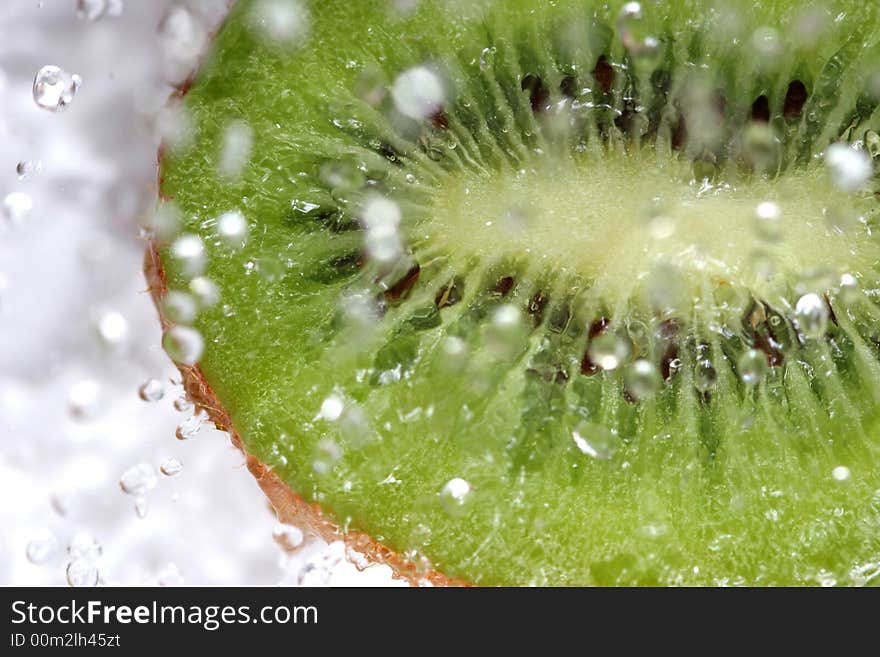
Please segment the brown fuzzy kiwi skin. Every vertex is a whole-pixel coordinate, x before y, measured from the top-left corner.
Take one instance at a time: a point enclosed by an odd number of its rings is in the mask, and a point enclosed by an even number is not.
[[[345,532],[324,514],[317,503],[310,504],[294,491],[270,468],[247,450],[231,419],[198,365],[192,366],[176,364],[188,397],[198,408],[204,410],[217,428],[228,433],[232,443],[245,457],[247,467],[274,509],[280,522],[297,526],[329,542],[342,539],[347,546],[366,556],[372,564],[383,564],[390,567],[395,578],[404,580],[413,586],[470,586],[466,581],[450,578],[434,570],[421,571],[417,564],[362,532],[356,531]],[[148,243],[145,255],[144,271],[150,293],[158,312],[163,331],[172,325],[163,312],[163,300],[168,290],[164,267],[161,259],[159,241],[153,240]],[[161,168],[161,150],[159,162]]]

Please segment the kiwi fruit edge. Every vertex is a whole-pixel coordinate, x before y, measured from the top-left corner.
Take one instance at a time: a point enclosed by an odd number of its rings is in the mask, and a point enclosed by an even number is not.
[[[422,572],[417,570],[412,561],[383,546],[381,542],[373,540],[364,533],[340,528],[334,521],[327,518],[316,503],[308,503],[293,492],[275,473],[275,464],[268,466],[247,450],[247,442],[242,440],[235,428],[234,423],[214,393],[206,378],[199,367],[181,367],[188,391],[195,401],[205,409],[218,426],[231,432],[235,443],[247,454],[248,466],[278,511],[280,519],[300,522],[304,521],[325,538],[344,536],[346,542],[378,562],[389,563],[399,575],[406,577],[412,581],[425,578],[435,583],[460,583],[460,580],[452,580],[434,571]],[[147,255],[147,271],[150,287],[161,313],[162,305],[161,299],[168,289],[163,261],[167,260],[167,256],[163,256],[160,245],[154,243]],[[526,101],[534,101],[536,97],[548,92],[542,86],[544,82],[541,75],[536,75],[526,84],[526,76],[522,77],[522,90]],[[828,138],[821,133],[843,132],[844,126],[829,128],[824,124],[817,126],[807,126],[812,128],[811,139]],[[602,26],[613,25],[621,3],[613,3],[613,8],[604,8],[603,19],[597,22]],[[379,149],[382,155],[392,161],[395,157],[404,161],[410,153],[406,152],[395,154],[394,146],[387,144],[380,144]],[[776,14],[785,16],[790,8],[800,6],[797,2],[775,3],[767,12],[772,17]],[[860,108],[857,118],[862,119],[861,123],[853,120],[853,124],[861,128],[864,135],[864,125],[868,124],[876,128],[871,119],[876,103],[867,112]],[[867,27],[861,37],[876,35],[876,12],[865,10]],[[779,88],[775,88],[775,94],[768,94],[772,98],[774,118],[784,111]],[[820,68],[815,70],[809,84],[814,87],[822,81],[822,74],[826,72]],[[614,63],[627,55],[621,52],[618,43],[616,52],[612,52],[605,65],[610,61]],[[620,101],[620,93],[617,86],[612,89],[599,91],[613,97],[615,103]],[[601,59],[591,73],[597,78],[598,86],[602,87],[603,83],[599,77],[604,74],[599,68]],[[688,153],[694,164],[702,166],[705,162],[701,153],[696,156]],[[679,19],[689,7],[688,3],[670,3],[677,8],[681,4]],[[172,272],[171,279],[179,287],[181,279],[179,272]],[[433,125],[434,130],[447,131],[449,126]],[[555,71],[562,78],[561,89],[568,75],[563,75],[564,71]],[[751,112],[763,112],[763,108],[752,105]],[[799,153],[793,153],[792,160],[803,161]],[[804,108],[804,112],[811,109],[809,97]],[[801,128],[810,121],[802,120],[797,125]],[[613,49],[613,36],[606,45]],[[628,129],[618,125],[618,129],[625,134]],[[416,66],[419,62],[415,58],[408,63]],[[852,48],[851,44],[844,44],[840,52],[846,51],[847,45]],[[535,297],[523,299],[530,303],[534,303]],[[655,8],[651,5],[645,3],[647,11]],[[555,89],[550,90],[555,99],[558,95]],[[241,7],[249,6],[249,2],[240,2]],[[163,326],[171,325],[163,317]],[[671,134],[666,137],[674,141],[675,135]],[[446,118],[437,118],[435,121],[444,122]],[[613,132],[615,129],[606,124],[607,129]],[[856,3],[854,11],[858,13],[859,7]],[[794,74],[796,66],[788,72]],[[616,75],[618,79],[618,86],[620,77],[619,70]],[[610,121],[617,125],[612,115]],[[534,102],[531,108],[537,112]],[[661,122],[668,123],[668,119],[664,118]],[[852,56],[845,53],[839,57]],[[765,305],[763,313],[770,308]],[[546,75],[546,70],[537,71]],[[635,68],[638,64],[629,62]],[[827,113],[821,118],[828,119]],[[663,66],[659,66],[654,70],[660,70]],[[768,74],[768,79],[773,79],[772,75]],[[835,120],[839,121],[840,117],[834,116]],[[835,6],[842,3],[830,3]],[[423,7],[418,11],[427,11]],[[796,166],[792,161],[789,166]],[[599,139],[607,139],[604,135]],[[421,147],[426,147],[423,141]],[[612,567],[619,568],[619,564]]]

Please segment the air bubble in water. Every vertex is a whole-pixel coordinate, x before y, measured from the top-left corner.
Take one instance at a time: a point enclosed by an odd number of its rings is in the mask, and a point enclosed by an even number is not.
[[[228,179],[236,179],[240,177],[250,158],[253,146],[253,132],[249,125],[242,121],[234,121],[227,126],[224,132],[222,146],[218,164],[218,171],[220,175]]]
[[[208,38],[207,30],[198,17],[186,7],[180,4],[170,6],[160,21],[158,28],[159,42],[163,58],[164,69],[166,76],[170,82],[181,82],[188,76],[195,67],[206,46]]]
[[[191,280],[189,286],[190,290],[201,308],[209,308],[214,306],[219,302],[220,296],[220,291],[216,284],[210,279],[202,275]]]
[[[100,388],[97,382],[91,379],[87,379],[78,382],[71,387],[68,396],[68,408],[71,415],[76,419],[83,420],[94,416],[98,408],[98,404]]]
[[[657,38],[651,35],[648,31],[641,4],[633,1],[624,4],[618,16],[617,26],[621,41],[628,51],[635,55],[646,55],[656,53],[659,47],[659,42]]]
[[[73,560],[82,559],[90,561],[94,561],[101,557],[103,550],[102,546],[98,543],[92,535],[85,531],[81,531],[74,534],[68,543],[67,550],[68,554]]]
[[[778,31],[769,27],[759,27],[752,35],[752,45],[759,55],[765,57],[769,58],[777,56],[781,50],[782,46],[781,38]]]
[[[372,228],[368,228],[364,240],[365,247],[370,258],[383,265],[391,265],[399,260],[403,252],[403,246],[399,232],[395,226],[388,224],[384,224]]]
[[[583,453],[595,459],[602,460],[611,460],[620,447],[620,439],[616,434],[606,427],[589,421],[583,421],[578,424],[571,434],[576,447]]]
[[[54,65],[42,66],[35,76],[33,83],[33,98],[38,107],[55,112],[64,111],[73,100],[82,82],[80,75],[70,73]]]
[[[32,563],[38,565],[44,563],[52,557],[58,547],[58,541],[54,534],[48,529],[44,529],[35,534],[28,543],[26,547],[26,558]]]
[[[138,496],[135,500],[134,506],[136,514],[138,518],[142,519],[146,517],[148,513],[148,503],[146,498],[142,496]]]
[[[361,214],[361,219],[367,229],[371,229],[386,226],[396,228],[401,224],[402,214],[399,205],[395,202],[387,198],[380,196],[373,196],[364,203]]]
[[[129,327],[128,322],[123,315],[115,311],[108,311],[101,315],[97,322],[97,329],[99,338],[105,346],[116,350],[127,342],[129,335]]]
[[[325,398],[321,405],[319,413],[320,418],[330,422],[336,422],[341,416],[344,409],[344,400],[338,395],[332,394]]]
[[[22,223],[33,208],[33,202],[30,196],[22,192],[11,192],[5,196],[2,208],[2,218],[3,222],[10,225]]]
[[[445,512],[449,515],[455,517],[463,516],[468,510],[473,493],[470,483],[464,479],[459,477],[455,477],[447,482],[442,488],[439,494],[440,503]]]
[[[186,365],[194,365],[202,355],[204,348],[204,340],[201,334],[193,328],[182,326],[175,326],[168,329],[164,334],[162,344],[164,349],[171,359],[178,363]]]
[[[222,214],[217,220],[217,233],[225,245],[231,249],[239,249],[243,247],[247,240],[249,229],[247,221],[242,213],[236,209]]]
[[[269,39],[281,45],[292,46],[300,45],[309,34],[310,24],[310,18],[306,5],[300,0],[259,0],[253,7],[252,20],[254,25]]]
[[[170,457],[162,462],[160,466],[160,472],[167,477],[173,477],[177,475],[182,471],[183,467],[180,461],[174,457]]]
[[[662,381],[659,373],[654,364],[647,360],[643,359],[639,359],[633,363],[627,368],[624,379],[627,391],[636,399],[641,400],[645,400],[651,398],[659,391]]]
[[[808,337],[815,338],[820,338],[826,331],[829,318],[829,310],[824,300],[818,294],[810,293],[799,298],[795,306],[794,316],[797,326],[801,333]]]
[[[164,387],[161,381],[154,378],[150,378],[139,387],[138,392],[140,399],[147,402],[156,402],[160,400],[164,397]]]
[[[198,309],[194,298],[187,293],[175,290],[167,291],[162,303],[165,317],[170,321],[175,323],[190,324],[196,317]]]
[[[781,215],[781,211],[777,203],[766,201],[758,205],[755,212],[755,219],[754,223],[756,234],[762,239],[768,241],[778,241],[781,237],[780,225]]]
[[[119,485],[122,491],[130,495],[141,496],[153,489],[158,484],[158,478],[155,470],[152,465],[142,462],[127,469],[121,476],[119,480]]]
[[[512,357],[521,346],[524,336],[524,326],[522,313],[519,308],[511,304],[503,304],[495,309],[491,316],[490,321],[485,334],[486,344],[490,352],[497,357],[502,358]]]
[[[175,433],[176,438],[181,441],[189,440],[195,437],[201,429],[204,423],[209,419],[204,410],[200,410],[178,424]]]
[[[482,71],[487,71],[492,66],[497,49],[494,47],[486,47],[482,49],[479,59],[479,66]]]
[[[290,552],[295,550],[303,545],[305,537],[301,529],[296,526],[279,522],[273,529],[273,538],[278,545],[284,550]]]
[[[845,466],[838,466],[832,469],[832,476],[835,481],[842,482],[846,481],[851,477],[851,472],[849,468]]]
[[[77,17],[91,21],[97,21],[104,17],[117,17],[121,15],[123,11],[123,0],[77,0],[76,5],[77,13]]]
[[[179,412],[184,413],[189,413],[193,412],[194,406],[190,400],[183,394],[174,400],[173,405],[174,409]]]
[[[42,166],[40,162],[24,161],[19,161],[16,166],[16,172],[19,178],[22,179],[33,174],[37,173],[41,170]]]
[[[447,372],[452,373],[461,373],[465,368],[469,359],[469,352],[467,344],[462,338],[455,336],[447,336],[440,345],[440,351],[441,355],[440,362],[441,367]]]
[[[844,303],[850,304],[858,300],[860,296],[860,287],[857,279],[852,274],[844,274],[840,276],[839,287],[839,299]]]
[[[335,191],[345,193],[354,191],[361,188],[364,183],[364,175],[354,164],[344,161],[332,161],[324,164],[321,168],[319,174],[322,181]]]
[[[832,182],[837,188],[845,192],[855,192],[865,186],[873,174],[873,164],[868,154],[862,150],[857,150],[843,143],[837,143],[829,145],[824,154],[824,160]]]
[[[428,119],[438,114],[442,109],[445,102],[445,94],[442,82],[437,74],[422,65],[408,70],[399,75],[392,86],[391,93],[396,108],[403,115],[413,119]]]
[[[207,260],[204,245],[200,237],[191,234],[181,236],[176,239],[172,245],[171,250],[171,255],[178,264],[186,276],[191,277],[195,277],[201,275],[204,271]]]
[[[99,572],[97,567],[91,560],[79,558],[71,561],[66,568],[66,577],[68,584],[72,587],[93,587],[97,586],[99,579]]]
[[[768,369],[768,364],[767,357],[762,351],[754,349],[747,349],[740,357],[738,361],[738,370],[741,380],[748,385],[752,386],[757,384],[761,381]]]
[[[312,462],[312,468],[314,472],[320,475],[325,475],[329,473],[333,467],[342,457],[342,451],[338,444],[329,439],[323,439],[316,444]]]
[[[696,389],[703,394],[711,393],[715,389],[717,382],[717,373],[709,360],[699,360],[696,365],[694,375],[694,384]]]
[[[612,332],[607,332],[598,336],[591,341],[588,351],[588,354],[592,362],[605,370],[614,370],[624,361],[629,357],[631,351],[629,342],[623,337]]]

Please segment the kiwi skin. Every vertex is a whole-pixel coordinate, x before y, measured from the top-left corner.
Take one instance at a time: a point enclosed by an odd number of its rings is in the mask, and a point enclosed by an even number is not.
[[[217,429],[227,433],[233,446],[243,454],[247,468],[271,504],[279,522],[299,527],[328,542],[343,540],[346,546],[367,557],[371,564],[388,565],[395,577],[406,581],[412,586],[426,586],[458,587],[471,586],[466,581],[449,577],[433,569],[421,567],[418,563],[401,555],[364,533],[354,530],[342,531],[339,525],[326,516],[318,503],[309,503],[298,494],[275,472],[247,450],[231,419],[198,365],[190,366],[176,363],[187,398],[194,404],[196,411],[204,411]],[[149,241],[144,258],[144,272],[150,295],[158,311],[161,328],[165,330],[174,324],[165,317],[163,301],[168,291],[166,274],[160,253],[161,243],[156,239]]]
[[[210,403],[207,405],[212,405]],[[228,419],[228,418],[227,417],[227,419]]]

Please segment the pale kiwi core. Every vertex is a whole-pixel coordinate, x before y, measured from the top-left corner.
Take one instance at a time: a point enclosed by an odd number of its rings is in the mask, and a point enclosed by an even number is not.
[[[435,198],[432,218],[420,227],[420,236],[434,244],[441,242],[454,252],[481,255],[491,252],[524,253],[536,261],[587,278],[609,298],[629,299],[659,265],[678,267],[697,297],[704,282],[736,285],[767,293],[784,279],[820,268],[841,273],[866,270],[873,262],[859,198],[846,196],[833,187],[820,160],[776,178],[694,179],[689,163],[669,158],[662,161],[649,147],[633,153],[610,153],[576,162],[542,158],[531,168],[485,176],[451,177]],[[762,204],[779,214],[761,221]]]

